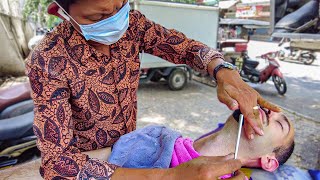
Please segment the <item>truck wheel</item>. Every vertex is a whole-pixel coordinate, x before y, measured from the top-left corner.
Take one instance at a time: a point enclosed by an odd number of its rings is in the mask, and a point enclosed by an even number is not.
[[[153,76],[154,77],[151,77],[150,81],[155,82],[159,82],[161,80],[162,76],[160,73],[156,72],[155,72]]]
[[[186,86],[187,82],[187,77],[186,72],[179,68],[175,68],[170,74],[168,78],[168,84],[170,89],[174,91],[180,90],[184,88]]]

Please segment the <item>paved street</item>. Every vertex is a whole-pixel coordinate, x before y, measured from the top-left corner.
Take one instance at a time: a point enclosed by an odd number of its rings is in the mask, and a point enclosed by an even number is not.
[[[320,104],[320,59],[318,58],[313,65],[305,65],[299,62],[280,62],[281,66],[280,69],[284,74],[286,82],[287,82],[288,90],[285,96],[279,96],[277,92],[272,81],[270,81],[266,84],[252,85],[254,87],[267,99],[283,107],[304,115],[308,116],[320,122]],[[267,43],[254,41],[250,43],[248,48],[250,57],[255,57],[263,53],[277,50],[277,44],[273,43]]]

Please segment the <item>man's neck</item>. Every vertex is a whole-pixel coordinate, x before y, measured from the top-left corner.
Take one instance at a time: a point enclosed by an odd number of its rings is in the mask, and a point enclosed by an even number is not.
[[[227,123],[226,123],[224,127],[219,131],[213,134],[207,136],[194,142],[194,147],[197,152],[199,152],[200,155],[205,156],[224,156],[235,152],[235,148],[237,136],[237,131],[238,123],[235,121],[231,121]],[[243,147],[248,142],[241,141],[241,146]]]
[[[226,132],[222,130],[220,130],[220,131],[203,138],[198,140],[194,143],[194,147],[197,152],[203,156],[224,156],[234,152],[235,143],[236,139],[236,135],[232,133],[228,134],[226,134]],[[234,142],[229,140],[234,138]]]

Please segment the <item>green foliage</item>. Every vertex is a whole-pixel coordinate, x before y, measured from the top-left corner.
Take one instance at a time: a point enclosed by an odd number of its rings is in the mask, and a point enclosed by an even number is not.
[[[51,0],[26,0],[24,7],[23,15],[25,19],[30,19],[35,22],[38,23],[40,23],[41,26],[50,28],[54,26],[54,25],[58,20],[59,19],[55,17],[48,14],[47,13],[47,6],[53,1]]]

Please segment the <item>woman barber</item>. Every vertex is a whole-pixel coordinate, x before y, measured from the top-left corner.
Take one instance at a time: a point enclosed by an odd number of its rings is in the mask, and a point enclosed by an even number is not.
[[[184,179],[211,179],[237,170],[242,166],[239,160],[228,160],[228,157],[201,157],[176,168],[164,170],[152,169],[129,169],[119,168],[90,153],[92,151],[112,146],[121,135],[131,132],[136,129],[137,98],[136,93],[138,88],[140,63],[139,58],[139,52],[143,51],[177,64],[186,64],[199,71],[210,74],[218,82],[218,96],[219,100],[233,110],[240,108],[246,119],[245,129],[247,137],[252,139],[255,133],[263,135],[261,123],[256,116],[253,108],[259,104],[274,111],[280,110],[266,101],[255,91],[242,81],[239,75],[232,65],[226,63],[220,53],[199,42],[189,39],[183,34],[174,30],[169,30],[147,19],[144,15],[137,11],[131,11],[128,0],[57,0],[49,5],[48,12],[65,20],[43,39],[27,60],[27,73],[30,80],[35,107],[34,131],[38,138],[37,143],[42,155],[41,175],[46,179],[111,179]],[[240,172],[234,179],[241,179],[245,176]]]

